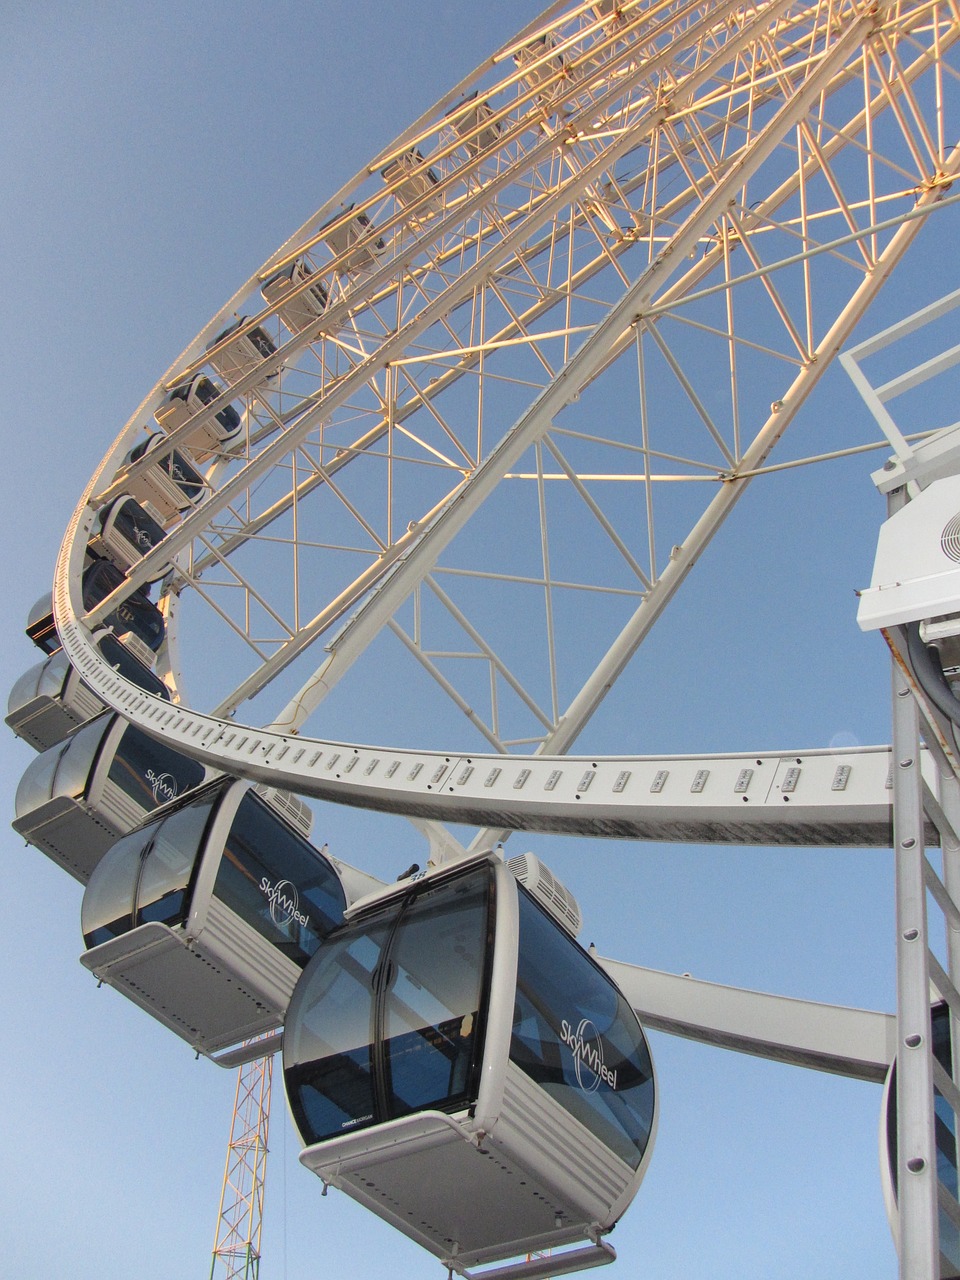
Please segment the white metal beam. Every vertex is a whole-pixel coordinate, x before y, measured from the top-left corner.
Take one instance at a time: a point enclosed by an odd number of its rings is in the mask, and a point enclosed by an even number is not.
[[[896,1052],[896,1015],[801,1000],[706,982],[687,975],[669,974],[597,956],[599,964],[610,974],[645,1026],[728,1049],[821,1071],[882,1083]]]

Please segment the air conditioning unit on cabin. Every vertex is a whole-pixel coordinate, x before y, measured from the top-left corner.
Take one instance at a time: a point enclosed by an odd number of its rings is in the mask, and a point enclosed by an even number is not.
[[[303,799],[289,791],[260,783],[254,786],[255,792],[303,836],[308,839],[313,827],[314,815],[312,810]]]
[[[508,859],[506,865],[515,877],[533,896],[575,939],[582,928],[582,912],[575,898],[536,856],[530,852]]]

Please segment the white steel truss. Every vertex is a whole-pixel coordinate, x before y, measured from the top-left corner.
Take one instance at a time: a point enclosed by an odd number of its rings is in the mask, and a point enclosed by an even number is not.
[[[248,718],[248,699],[269,688],[276,731],[303,734],[307,718],[386,627],[432,686],[462,710],[477,740],[496,752],[565,754],[751,481],[923,223],[952,201],[955,15],[952,5],[623,5],[556,6],[420,120],[329,202],[252,278],[157,385],[92,481],[58,572],[57,617],[73,661],[91,652],[86,636],[124,594],[170,564],[167,592],[179,596],[184,657],[176,678],[195,715],[187,641],[197,634],[224,659],[201,677],[213,720]],[[229,384],[221,396],[166,437],[173,447],[231,402],[245,411],[244,443],[209,467],[206,496],[96,609],[85,611],[76,594],[80,547],[93,514],[146,470],[151,458],[118,465],[168,388],[201,371]],[[598,619],[589,644],[569,647],[564,620],[588,606]],[[232,313],[247,315],[238,333],[204,350]],[[271,276],[298,271],[283,299],[271,292]],[[819,458],[861,446],[841,435]]]

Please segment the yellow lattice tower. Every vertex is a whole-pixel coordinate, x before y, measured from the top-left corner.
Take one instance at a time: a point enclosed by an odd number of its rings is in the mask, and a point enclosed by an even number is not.
[[[211,1270],[211,1280],[255,1280],[258,1276],[268,1134],[273,1057],[269,1056],[246,1063],[239,1068],[230,1140],[228,1147]]]

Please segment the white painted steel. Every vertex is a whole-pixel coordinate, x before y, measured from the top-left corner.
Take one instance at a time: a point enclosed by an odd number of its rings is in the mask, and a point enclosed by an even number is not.
[[[572,780],[566,769],[555,807],[527,802],[540,766],[519,757],[510,787],[420,783],[432,757],[396,766],[388,787],[361,786],[326,769],[335,747],[301,737],[306,718],[387,626],[496,752],[526,746],[539,758],[565,755],[781,436],[931,211],[945,201],[958,158],[933,140],[949,136],[950,95],[925,98],[925,83],[958,35],[951,12],[937,4],[875,9],[851,3],[836,14],[781,1],[744,12],[731,2],[651,15],[630,1],[612,15],[593,6],[557,6],[426,114],[320,211],[229,301],[150,394],[96,475],[70,530],[57,571],[57,619],[68,654],[89,681],[96,662],[87,633],[115,599],[84,616],[76,595],[77,547],[89,537],[93,512],[146,469],[146,459],[114,474],[149,409],[161,406],[168,387],[210,367],[204,348],[234,314],[248,314],[242,332],[270,328],[277,352],[237,372],[220,397],[165,437],[180,447],[228,402],[246,407],[246,442],[208,472],[209,492],[128,575],[127,591],[179,557],[168,587],[209,605],[209,620],[246,645],[252,666],[204,719],[198,707],[170,716],[114,678],[93,682],[111,707],[225,769],[281,782],[277,764],[326,752],[318,769],[293,768],[282,785],[434,818],[462,814],[486,824],[481,844],[518,824],[565,829],[732,839],[761,828],[785,841],[852,840],[862,819],[830,795],[825,825],[782,795],[757,818],[756,790],[741,797],[742,821],[712,783],[713,800],[642,800],[656,821],[620,823],[628,795],[582,819],[594,802],[563,797]],[[518,678],[488,609],[464,611],[440,580],[474,520],[510,477],[535,493],[544,592],[544,690]],[[560,480],[601,531],[632,609],[570,681],[562,667],[553,609],[564,590],[608,590],[600,564],[595,584],[561,582],[552,566],[547,489]],[[640,442],[599,472],[571,458],[587,435],[569,415],[624,355],[637,350]],[[431,595],[491,671],[491,708],[483,712],[450,672],[450,659],[400,616],[406,602]],[[760,416],[739,385],[738,346],[762,353],[763,343],[734,318],[734,296],[756,286],[780,334],[763,334],[778,368],[792,369]],[[669,326],[686,322],[708,335],[696,308],[725,300],[726,318],[715,335],[730,364],[731,403],[707,412],[697,373]],[[365,566],[311,602],[309,502],[347,513],[357,536],[336,544]],[[707,444],[692,461],[658,445],[648,383],[657,359],[679,385]],[[273,731],[253,730],[241,749],[227,720],[257,691],[281,685],[288,665],[322,644],[324,661],[270,717]],[[658,491],[706,485],[702,513],[667,555]],[[626,483],[636,486],[647,511],[645,537],[625,536],[603,494]],[[860,276],[824,324],[818,272],[837,285],[829,255],[857,259]],[[394,477],[404,463],[443,480],[426,503],[401,508]],[[378,456],[388,474],[378,515],[356,495],[352,480]],[[497,689],[501,684],[524,705],[531,729],[512,736],[501,728]],[[478,390],[476,422],[461,430],[453,396],[468,382]],[[259,283],[289,266],[292,286],[263,310]],[[267,545],[287,562],[279,575],[257,570],[247,555]],[[859,176],[833,172],[870,129]],[[508,563],[475,574],[491,583],[528,581]],[[277,317],[310,289],[311,309],[285,328]],[[895,46],[896,52],[847,100],[843,89]],[[934,114],[938,127],[897,110],[898,95]],[[877,180],[883,164],[916,180],[897,190]],[[533,31],[550,33],[548,54],[529,62]],[[520,415],[496,408],[498,388],[510,387]],[[803,272],[800,291],[777,282],[789,269]],[[274,591],[286,579],[294,599],[292,610]],[[885,817],[867,817],[873,843]]]
[[[898,667],[894,666],[894,756],[897,959],[897,1146],[899,1226],[898,1253],[902,1280],[936,1280],[940,1277],[936,1146],[930,1013],[930,959],[927,941],[926,888],[923,872],[924,848],[922,789],[919,765],[919,720],[917,706]]]
[[[736,1051],[818,1070],[881,1083],[885,1078],[897,1047],[896,1022],[894,1015],[800,1000],[706,982],[687,975],[673,975],[598,956],[598,962],[606,969],[634,1008],[642,1025]]]

